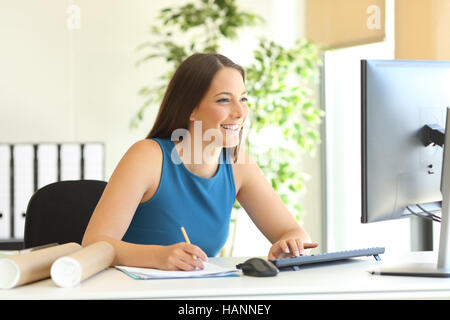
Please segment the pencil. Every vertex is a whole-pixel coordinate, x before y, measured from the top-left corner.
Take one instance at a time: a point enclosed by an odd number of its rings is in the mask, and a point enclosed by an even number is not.
[[[181,226],[181,231],[184,237],[186,242],[189,244],[191,244],[191,243],[185,230],[183,226]],[[191,256],[195,259],[196,259],[198,258],[194,255]]]

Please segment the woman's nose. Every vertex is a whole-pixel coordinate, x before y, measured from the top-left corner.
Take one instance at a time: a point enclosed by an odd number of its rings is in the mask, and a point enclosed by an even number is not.
[[[238,119],[243,117],[244,113],[244,106],[239,102],[241,101],[235,101],[233,104],[232,114],[233,118],[238,118]]]

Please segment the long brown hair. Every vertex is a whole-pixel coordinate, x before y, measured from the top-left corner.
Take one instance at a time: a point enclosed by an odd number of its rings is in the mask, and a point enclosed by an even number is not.
[[[188,57],[180,64],[168,85],[153,126],[146,138],[170,138],[173,131],[180,128],[187,130],[190,122],[190,116],[193,111],[200,103],[210,86],[213,78],[218,71],[225,67],[230,67],[239,70],[245,83],[245,72],[243,68],[221,54],[213,53],[197,53]],[[241,142],[242,134],[242,129],[240,130],[239,143],[233,150],[234,158],[234,162],[236,162]]]

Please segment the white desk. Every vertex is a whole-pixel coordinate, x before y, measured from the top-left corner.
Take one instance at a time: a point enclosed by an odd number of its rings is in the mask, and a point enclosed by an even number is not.
[[[381,255],[382,261],[377,263],[372,257],[360,258],[349,261],[317,266],[304,267],[301,271],[280,272],[276,277],[266,278],[258,278],[245,276],[220,278],[154,280],[134,280],[123,273],[113,268],[105,270],[84,281],[75,288],[58,288],[51,279],[47,279],[17,288],[6,290],[0,290],[0,300],[7,299],[287,299],[427,299],[450,299],[450,279],[384,276],[372,275],[367,272],[375,266],[384,265],[397,261],[402,262],[436,262],[433,252],[421,252],[407,254],[400,257],[390,257],[386,254]],[[234,266],[247,258],[211,258],[210,261],[221,265]]]

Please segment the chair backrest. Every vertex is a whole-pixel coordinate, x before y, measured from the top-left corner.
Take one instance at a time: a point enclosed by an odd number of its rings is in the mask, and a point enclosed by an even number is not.
[[[107,184],[105,181],[93,180],[72,180],[70,181],[62,181],[49,184],[36,191],[29,201],[25,218],[24,241],[24,247],[28,248],[51,243],[57,243],[61,244],[71,242],[81,243],[86,228],[93,212]]]

